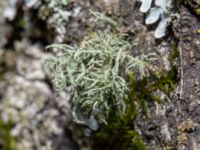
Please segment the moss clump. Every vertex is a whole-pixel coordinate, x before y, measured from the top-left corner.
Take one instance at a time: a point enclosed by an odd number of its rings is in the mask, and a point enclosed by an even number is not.
[[[98,150],[104,149],[107,150],[113,149],[118,150],[128,150],[126,149],[135,150],[146,150],[146,146],[139,134],[135,131],[133,123],[134,118],[135,119],[137,112],[138,105],[136,101],[135,102],[134,88],[131,88],[135,86],[135,79],[133,73],[129,73],[128,78],[129,85],[130,91],[128,98],[126,100],[125,99],[127,108],[125,113],[122,115],[117,114],[115,110],[113,110],[110,113],[107,125],[102,125],[99,131],[96,132],[92,134],[91,138],[93,142],[92,145],[93,145],[93,149]]]
[[[173,64],[174,60],[178,57],[179,53],[178,52],[177,46],[173,45],[172,47],[173,51],[168,57],[168,59],[170,63],[170,71],[166,72],[162,72],[162,71],[157,73],[149,71],[149,76],[147,77],[145,77],[141,80],[135,81],[134,79],[132,80],[136,82],[132,87],[132,92],[133,90],[134,94],[132,94],[133,99],[138,103],[139,103],[143,111],[145,116],[147,117],[147,111],[146,102],[149,101],[153,101],[160,102],[160,98],[159,97],[152,94],[154,91],[159,90],[166,94],[168,94],[174,90],[177,86],[177,84],[179,80],[178,76],[178,72],[177,67]]]
[[[11,136],[13,135],[10,134],[11,129],[13,125],[11,122],[5,123],[1,120],[0,121],[0,149],[3,150],[17,150],[15,138]]]
[[[126,149],[133,150],[146,150],[146,147],[141,138],[135,130],[131,127],[133,125],[129,124],[129,125],[124,122],[123,121],[123,120],[120,121],[118,120],[111,122],[107,125],[102,127],[103,129],[92,136],[93,145],[93,149],[98,150],[104,149],[105,150],[115,149],[116,150],[128,150]]]

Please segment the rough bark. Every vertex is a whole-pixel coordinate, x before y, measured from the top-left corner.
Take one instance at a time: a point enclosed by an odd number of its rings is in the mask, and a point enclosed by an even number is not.
[[[197,32],[197,30],[200,26],[200,20],[191,13],[187,7],[182,6],[180,10],[181,22],[181,37],[179,47],[180,51],[181,65],[181,84],[180,99],[178,103],[179,108],[177,116],[179,118],[177,126],[178,137],[178,149],[193,149],[195,150],[200,149],[200,117],[199,119],[200,111],[200,92],[199,94],[200,88],[200,36]],[[184,142],[180,140],[184,138]]]

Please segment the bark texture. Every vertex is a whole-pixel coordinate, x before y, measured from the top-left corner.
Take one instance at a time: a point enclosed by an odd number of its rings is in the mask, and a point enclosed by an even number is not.
[[[195,150],[200,149],[200,117],[199,119],[200,111],[200,34],[196,31],[200,26],[199,16],[196,16],[190,12],[188,8],[182,5],[180,11],[181,18],[180,22],[181,28],[181,37],[179,47],[180,51],[181,65],[181,84],[180,99],[178,104],[179,108],[177,116],[180,118],[178,122],[178,149],[193,149]],[[184,143],[182,140],[184,137]]]

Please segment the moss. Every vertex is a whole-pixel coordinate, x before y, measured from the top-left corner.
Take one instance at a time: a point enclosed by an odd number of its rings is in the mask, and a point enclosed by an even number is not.
[[[108,124],[105,124],[101,126],[100,130],[92,134],[93,148],[93,149],[98,150],[103,149],[128,150],[126,149],[135,150],[146,150],[146,147],[142,139],[139,134],[135,131],[133,124],[133,120],[135,119],[137,112],[138,107],[138,103],[135,100],[135,92],[133,88],[130,88],[129,98],[125,100],[127,108],[125,114],[118,114],[116,110],[112,110],[112,111],[109,115]],[[129,73],[129,85],[130,87],[134,86],[135,82],[135,78],[133,73]]]
[[[93,145],[93,149],[97,150],[106,149],[111,150],[109,149],[121,150],[125,150],[129,149],[132,150],[146,150],[146,147],[137,132],[127,126],[122,123],[123,124],[112,122],[114,123],[112,123],[105,127],[104,128],[101,132],[96,133],[95,136],[92,137],[94,142]]]
[[[172,46],[173,51],[172,52],[169,56],[168,58],[170,65],[171,69],[167,73],[163,71],[162,71],[158,73],[153,72],[149,72],[150,74],[150,76],[148,78],[146,77],[136,83],[135,86],[132,87],[135,92],[135,99],[141,103],[141,107],[145,115],[146,115],[147,109],[146,105],[146,101],[153,101],[160,102],[160,98],[151,94],[158,89],[166,94],[168,94],[173,91],[176,87],[179,80],[178,76],[178,72],[177,68],[173,63],[175,59],[179,56],[179,53],[176,45],[174,43]]]
[[[140,105],[145,117],[146,116],[147,118],[147,106],[146,102],[149,101],[153,101],[160,102],[160,98],[159,97],[152,94],[154,91],[158,90],[158,89],[166,94],[168,94],[175,89],[177,82],[177,70],[174,66],[167,74],[161,73],[158,75],[157,75],[154,73],[150,73],[150,78],[148,78],[146,77],[139,81],[132,87],[132,91],[134,91],[134,101],[135,101],[140,104]]]
[[[148,118],[147,113],[147,101],[155,101],[160,102],[160,98],[156,96],[152,95],[152,92],[158,89],[166,94],[168,94],[173,91],[176,87],[178,80],[179,80],[177,75],[178,73],[176,66],[173,65],[173,61],[177,58],[179,54],[176,45],[172,45],[173,51],[169,56],[168,59],[170,63],[171,70],[168,73],[160,72],[159,73],[151,72],[149,78],[145,77],[141,80],[137,81],[135,76],[133,72],[129,72],[129,85],[130,93],[128,98],[126,101],[127,109],[125,115],[116,114],[116,111],[114,110],[110,113],[110,117],[107,125],[103,125],[100,130],[94,133],[92,137],[93,145],[93,149],[109,149],[124,150],[128,149],[135,150],[145,150],[146,147],[142,139],[139,135],[134,128],[133,122],[137,114],[139,107],[140,106],[143,111],[144,117]]]
[[[26,25],[25,26],[25,21],[23,19],[19,19],[18,21],[17,19],[16,26],[17,28],[24,29]]]
[[[10,122],[6,123],[4,123],[1,119],[0,122],[0,149],[3,150],[17,150],[15,138],[11,136],[13,135],[10,134],[10,131],[13,125],[14,124]]]

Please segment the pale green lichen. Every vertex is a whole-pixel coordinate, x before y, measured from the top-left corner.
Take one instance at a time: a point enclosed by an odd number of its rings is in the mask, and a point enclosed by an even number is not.
[[[102,13],[95,11],[90,10],[90,12],[92,16],[93,17],[89,20],[96,22],[102,21],[106,23],[108,23],[113,26],[115,27],[119,24],[111,18],[106,16]]]
[[[148,25],[153,24],[157,22],[159,22],[157,27],[155,31],[155,38],[161,38],[166,35],[166,31],[168,26],[171,22],[172,18],[178,18],[179,16],[175,9],[174,8],[175,2],[172,0],[141,0],[142,4],[141,3],[140,11],[144,13],[147,13],[147,18],[146,16],[145,23]],[[152,5],[154,1],[155,5]]]
[[[57,90],[61,90],[64,86],[70,86],[71,88],[70,92],[73,109],[74,118],[78,121],[78,117],[76,111],[77,108],[81,108],[84,114],[88,117],[94,116],[99,122],[105,122],[111,110],[114,109],[121,114],[125,113],[126,108],[125,99],[127,99],[129,90],[128,85],[127,79],[127,75],[130,70],[133,71],[139,70],[139,71],[143,77],[145,73],[145,68],[148,64],[148,62],[155,59],[155,54],[151,54],[147,56],[132,57],[129,50],[132,46],[130,43],[124,40],[124,35],[102,32],[99,31],[87,39],[82,43],[80,47],[75,46],[73,47],[68,45],[62,44],[54,44],[47,47],[47,49],[52,48],[56,48],[61,50],[57,57],[52,58],[46,61],[45,67],[48,74],[53,78],[54,84]]]

